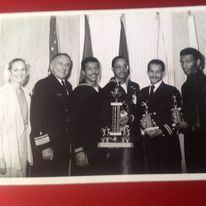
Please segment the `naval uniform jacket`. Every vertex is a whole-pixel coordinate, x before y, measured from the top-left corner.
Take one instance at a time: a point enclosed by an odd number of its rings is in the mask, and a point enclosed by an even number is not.
[[[198,73],[188,76],[186,81],[182,86],[182,92],[184,111],[184,117],[187,122],[188,122],[190,127],[194,126],[195,127],[197,123],[198,120],[199,124],[199,128],[205,132],[206,132],[206,78],[204,74],[200,71],[196,72]]]
[[[33,93],[31,100],[31,136],[32,148],[34,156],[34,165],[35,171],[33,175],[36,176],[46,176],[67,175],[67,173],[69,162],[69,147],[70,141],[69,136],[70,112],[70,108],[69,104],[72,88],[71,84],[67,81],[65,81],[67,93],[61,84],[53,74],[50,74],[49,76],[37,82],[34,88]],[[46,148],[52,148],[54,152],[54,159],[50,161],[48,160],[44,160],[43,161],[41,151]],[[46,134],[48,134],[49,138],[49,142],[42,139],[41,144],[36,145],[35,138]]]
[[[175,95],[177,99],[178,105],[181,105],[180,100],[180,94],[178,90],[174,87],[166,84],[163,81],[151,97],[149,94],[150,86],[146,87],[141,90],[141,97],[143,101],[148,103],[149,111],[152,115],[152,118],[158,127],[162,130],[163,134],[152,138],[146,135],[145,136],[145,145],[146,153],[148,164],[149,172],[154,173],[169,173],[180,172],[181,168],[181,157],[179,141],[178,135],[177,135],[175,130],[172,128],[171,111],[173,106],[173,102],[172,95]]]
[[[189,123],[189,128],[184,131],[184,135],[185,137],[184,141],[185,145],[185,154],[186,164],[188,172],[206,172],[206,114],[206,78],[204,74],[200,71],[196,73],[188,76],[186,82],[182,86],[183,108],[184,117],[185,121]]]
[[[132,133],[138,133],[139,135],[140,130],[134,126],[136,122],[139,117],[139,112],[137,112],[137,107],[139,103],[139,95],[140,89],[138,84],[130,80],[126,83],[127,88],[127,92],[122,88],[124,87],[119,86],[119,91],[120,89],[121,94],[118,99],[118,101],[123,103],[123,109],[130,115],[132,115],[132,117],[130,116],[129,120],[129,124],[132,129]],[[106,126],[111,126],[112,122],[112,111],[111,102],[115,102],[115,98],[113,97],[111,92],[114,91],[115,88],[117,84],[115,78],[111,78],[110,83],[106,84],[102,91],[102,95],[104,99],[104,103],[102,105],[104,118],[103,123]]]
[[[127,124],[130,128],[131,137],[130,140],[134,144],[134,148],[120,148],[116,149],[114,148],[107,151],[110,154],[106,161],[106,165],[105,168],[108,168],[108,174],[121,174],[142,173],[144,165],[144,158],[142,141],[142,137],[140,131],[139,123],[140,115],[140,105],[139,103],[140,99],[139,97],[140,89],[138,84],[130,80],[126,83],[127,93],[123,87],[119,86],[119,90],[121,94],[118,99],[118,102],[122,102],[123,104],[122,108],[127,112],[129,116],[129,120]],[[112,109],[111,102],[115,102],[115,98],[113,97],[112,93],[117,85],[115,78],[113,77],[105,86],[102,91],[102,98],[103,96],[102,106],[103,122],[102,120],[103,127],[107,127],[111,128],[112,122]]]
[[[82,167],[75,166],[75,162],[73,165],[74,166],[72,170],[73,175],[94,175],[102,173],[99,167],[101,165],[99,157],[99,153],[97,147],[97,145],[100,140],[101,115],[100,113],[101,111],[101,98],[100,94],[101,88],[98,88],[99,92],[94,88],[89,85],[83,80],[74,90],[72,93],[71,102],[71,130],[72,142],[74,153],[77,153],[83,151],[86,153],[89,162],[89,166],[84,168]]]

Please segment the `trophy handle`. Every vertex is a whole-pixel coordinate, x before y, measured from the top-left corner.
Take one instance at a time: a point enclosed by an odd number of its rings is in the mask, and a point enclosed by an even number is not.
[[[122,103],[120,102],[113,102],[111,103],[112,109],[112,131],[110,133],[111,136],[121,136],[122,134],[120,130],[120,108],[122,105]]]
[[[149,128],[154,126],[153,123],[152,119],[151,114],[147,113],[146,115],[145,113],[146,123],[146,128]]]
[[[181,122],[183,118],[182,117],[181,112],[181,108],[176,107],[175,109],[175,107],[171,109],[174,119],[174,124],[173,122],[174,126],[179,124],[180,122],[180,120]]]
[[[148,102],[142,102],[142,106],[144,106],[145,115],[146,121],[146,128],[150,128],[155,126],[154,125],[151,115],[151,113],[149,113],[149,109],[147,103]]]
[[[177,100],[175,95],[172,95],[173,103],[173,108],[171,109],[172,115],[174,118],[173,122],[173,126],[175,126],[179,124],[183,119],[181,112],[181,108],[179,106],[178,108]]]

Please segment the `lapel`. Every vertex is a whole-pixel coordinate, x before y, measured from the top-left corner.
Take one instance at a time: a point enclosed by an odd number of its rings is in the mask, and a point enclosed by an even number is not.
[[[62,85],[61,84],[56,77],[52,74],[51,73],[48,77],[50,81],[51,81],[53,86],[60,89],[62,88]]]
[[[149,96],[150,86],[149,86],[145,88],[145,95],[148,99]]]
[[[16,127],[16,131],[18,138],[22,134],[24,127],[23,117],[22,116],[20,104],[18,98],[14,89],[11,85],[12,84],[8,84],[8,88],[9,102],[8,102],[10,106],[9,109],[10,107],[11,112],[8,111],[8,113],[9,118],[15,118],[11,120]],[[9,116],[11,114],[15,114],[15,116]]]
[[[30,102],[31,102],[30,96],[27,90],[23,87],[21,88],[23,89],[27,102],[28,106],[30,106]]]
[[[147,100],[149,105],[149,108],[153,108],[154,106],[154,104],[155,106],[157,102],[160,102],[161,95],[160,95],[162,91],[163,91],[165,86],[164,82],[162,82],[153,94],[154,95],[150,96],[150,86],[146,87],[146,91],[145,89]]]
[[[156,90],[153,95],[155,96],[159,94],[164,88],[165,87],[165,83],[163,81]]]
[[[67,96],[70,94],[66,95],[66,94],[65,90],[63,86],[53,74],[50,74],[48,77],[49,81],[50,79],[51,84],[54,89],[54,92],[55,90],[57,96],[62,96],[60,95]],[[69,82],[65,81],[66,89],[67,87],[68,92],[70,92],[69,85],[68,87],[68,83]]]
[[[127,94],[131,96],[133,92],[131,88],[132,86],[131,80],[129,80],[126,85],[127,85]],[[134,89],[135,89],[135,88],[134,87]]]

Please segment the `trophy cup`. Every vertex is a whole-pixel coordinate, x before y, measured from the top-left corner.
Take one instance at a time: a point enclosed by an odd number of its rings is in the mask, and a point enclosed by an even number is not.
[[[119,87],[118,82],[114,89],[114,91],[111,91],[111,95],[114,97],[115,101],[110,104],[112,108],[112,121],[111,128],[105,127],[107,128],[102,128],[102,135],[101,142],[98,143],[98,147],[101,148],[128,148],[133,147],[133,145],[130,141],[130,129],[128,124],[122,125],[121,123],[121,119],[128,115],[127,110],[126,112],[123,108],[123,102],[120,102],[119,99],[121,97],[122,93]]]
[[[173,119],[173,123],[172,126],[174,126],[174,127],[179,125],[180,122],[183,121],[183,117],[182,114],[181,109],[182,108],[178,107],[176,97],[175,95],[172,95],[173,104],[173,108],[171,110]]]
[[[158,125],[157,127],[156,125],[152,118],[152,114],[150,112],[149,114],[149,109],[147,104],[148,103],[143,101],[142,104],[143,107],[144,105],[144,111],[145,111],[144,115],[145,115],[146,124],[145,129],[146,131],[151,130],[159,129]]]

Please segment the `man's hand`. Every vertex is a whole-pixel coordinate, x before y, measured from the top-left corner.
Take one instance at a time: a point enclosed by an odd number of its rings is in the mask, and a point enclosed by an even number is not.
[[[122,110],[120,113],[120,125],[126,125],[128,123],[129,119],[128,113],[126,111]]]
[[[146,129],[147,124],[146,119],[145,113],[144,115],[143,113],[142,118],[140,121],[140,124],[143,129]]]
[[[2,157],[0,160],[0,174],[3,174],[3,176],[6,172],[6,164],[4,159]]]
[[[188,124],[188,123],[184,121],[180,121],[176,126],[175,124],[175,128],[181,130],[187,129],[189,125]]]
[[[144,130],[147,135],[153,138],[157,136],[162,135],[162,130],[161,130],[157,128],[158,129],[154,129],[146,130],[148,129]]]
[[[84,151],[80,151],[82,152],[79,152],[75,154],[75,158],[77,166],[82,167],[87,167],[89,164],[87,156]]]
[[[43,150],[42,151],[42,156],[43,160],[52,160],[53,158],[53,150],[51,148],[47,148]]]

